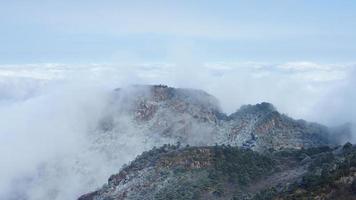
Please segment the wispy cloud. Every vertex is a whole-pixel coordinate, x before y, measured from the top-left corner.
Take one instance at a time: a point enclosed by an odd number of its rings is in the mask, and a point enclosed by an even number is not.
[[[121,134],[115,134],[115,140],[112,135],[100,136],[96,143],[91,143],[95,136],[95,126],[100,118],[114,109],[109,104],[109,94],[113,89],[133,84],[167,84],[171,86],[196,88],[205,90],[218,98],[225,112],[233,112],[243,104],[251,104],[267,101],[273,103],[280,111],[293,117],[328,123],[333,125],[349,121],[355,122],[355,80],[353,64],[322,64],[306,62],[279,63],[245,62],[233,62],[203,63],[195,62],[173,63],[128,63],[75,65],[69,64],[44,64],[4,65],[0,66],[0,156],[3,162],[0,174],[0,198],[8,199],[10,194],[16,194],[13,198],[18,199],[24,194],[34,199],[45,199],[52,198],[51,194],[56,193],[58,199],[72,199],[78,195],[94,189],[104,182],[118,167],[134,158],[139,153],[152,147],[155,143],[143,133],[131,126],[126,118],[119,118]],[[106,153],[97,150],[102,144],[121,159],[108,159]],[[116,148],[122,146],[121,151]]]
[[[322,64],[310,62],[291,62],[279,64],[256,62],[236,62],[202,63],[198,62],[188,63],[164,63],[129,63],[107,64],[72,65],[64,64],[48,64],[4,65],[0,66],[0,77],[4,80],[37,80],[43,84],[51,82],[66,81],[83,82],[92,84],[105,86],[112,89],[116,87],[132,84],[158,84],[160,83],[178,87],[187,87],[200,88],[206,90],[216,96],[221,100],[223,108],[229,113],[243,104],[250,103],[256,103],[262,101],[269,101],[273,103],[283,111],[295,117],[308,117],[308,113],[315,104],[328,92],[349,79],[349,75],[356,65],[351,63],[347,64]],[[3,88],[9,83],[5,81],[2,81]],[[234,95],[231,95],[230,91],[234,91]],[[220,87],[224,87],[224,90],[219,90]],[[13,87],[8,84],[7,88]],[[289,106],[294,104],[299,106]]]

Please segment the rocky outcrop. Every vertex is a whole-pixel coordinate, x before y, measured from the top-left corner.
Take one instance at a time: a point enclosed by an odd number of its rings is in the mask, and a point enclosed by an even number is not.
[[[183,144],[198,145],[202,145],[227,144],[235,146],[241,146],[259,151],[263,151],[270,148],[276,149],[285,148],[306,148],[334,143],[336,140],[330,140],[332,134],[334,130],[318,124],[306,122],[302,120],[295,120],[285,115],[279,113],[273,105],[269,103],[263,103],[255,105],[247,105],[243,106],[233,114],[227,115],[220,110],[218,102],[214,97],[200,90],[184,89],[178,89],[166,86],[158,85],[156,86],[133,86],[129,88],[117,89],[114,95],[112,104],[113,112],[103,120],[102,127],[106,130],[114,130],[112,134],[115,134],[115,124],[113,119],[123,116],[130,116],[131,121],[143,132],[151,137],[160,138],[164,138],[165,143],[171,141],[171,143],[180,142]],[[346,129],[338,129],[338,134],[343,134],[349,130]]]

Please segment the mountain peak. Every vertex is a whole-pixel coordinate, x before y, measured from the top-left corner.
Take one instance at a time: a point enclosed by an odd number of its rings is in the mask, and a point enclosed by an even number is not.
[[[246,113],[267,113],[277,111],[274,105],[270,103],[266,102],[262,102],[254,105],[249,104],[245,105],[242,105],[235,113],[241,112]]]
[[[219,110],[217,98],[201,90],[176,88],[163,85],[138,85],[117,90],[115,97],[112,104],[110,116],[104,119],[109,119],[111,129],[103,130],[103,134],[97,136],[99,142],[98,149],[107,152],[108,157],[115,157],[120,148],[129,149],[133,156],[152,148],[152,150],[144,153],[118,173],[110,177],[108,184],[98,191],[82,196],[80,200],[105,199],[166,199],[178,199],[170,195],[176,192],[183,191],[182,196],[191,189],[197,188],[196,183],[204,183],[208,180],[211,185],[201,185],[201,190],[190,194],[201,194],[202,199],[224,199],[219,197],[228,193],[227,199],[232,199],[231,193],[239,192],[240,185],[251,181],[245,192],[252,193],[271,185],[263,180],[259,181],[260,175],[268,175],[264,177],[277,185],[285,185],[301,178],[313,158],[312,155],[305,156],[307,148],[317,148],[327,145],[332,146],[338,142],[330,138],[332,129],[319,124],[296,120],[279,113],[271,103],[264,102],[254,105],[245,105],[229,116]],[[219,175],[223,172],[227,172],[227,176],[220,180],[223,185],[230,184],[232,179],[237,180],[236,184],[228,187],[226,193],[221,193],[214,181],[220,177],[212,175]],[[245,170],[252,169],[253,173],[269,168],[270,170],[252,177]],[[135,138],[141,141],[122,144],[126,138]],[[273,170],[273,164],[282,165],[275,168],[285,170],[280,173]],[[281,156],[277,155],[265,155],[278,151],[282,152]],[[194,195],[190,198],[186,196],[181,199],[197,199]],[[293,176],[284,175],[291,169]],[[333,155],[329,148],[324,152]],[[343,127],[337,133],[345,132]],[[137,143],[147,145],[142,148]],[[187,190],[185,186],[193,186]],[[165,145],[158,149],[154,147]],[[247,162],[253,162],[246,167]],[[173,144],[180,144],[176,146],[169,146]],[[273,158],[271,164],[269,156]],[[270,177],[270,173],[277,173]],[[207,191],[210,187],[214,190]]]
[[[254,149],[260,151],[270,148],[278,149],[281,148],[298,148],[325,145],[330,141],[328,137],[330,131],[325,127],[318,124],[301,123],[278,112],[273,104],[266,102],[259,103],[254,105],[245,105],[229,116],[220,110],[218,99],[202,90],[169,87],[165,85],[136,85],[131,87],[118,90],[118,100],[115,105],[124,105],[123,111],[126,110],[125,116],[131,116],[140,127],[145,127],[148,129],[141,130],[152,137],[163,138],[172,141],[178,141],[183,144],[198,145],[228,144],[236,146],[242,146]],[[121,99],[130,99],[123,103]],[[123,115],[119,113],[115,115]]]
[[[276,111],[276,109],[273,104],[266,102],[261,102],[263,103],[259,103],[254,105],[246,105],[241,107],[240,109],[256,109],[262,111],[268,111],[273,112],[271,111]]]

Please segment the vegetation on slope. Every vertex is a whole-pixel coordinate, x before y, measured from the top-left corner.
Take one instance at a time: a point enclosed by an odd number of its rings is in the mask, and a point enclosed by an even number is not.
[[[298,150],[294,149],[273,150],[267,151],[263,154],[246,149],[222,145],[210,147],[180,147],[180,145],[168,145],[145,152],[129,165],[124,167],[119,173],[110,177],[108,184],[98,191],[82,196],[80,200],[102,199],[232,199],[315,199],[355,199],[356,189],[356,150],[350,143],[338,148],[322,147]]]

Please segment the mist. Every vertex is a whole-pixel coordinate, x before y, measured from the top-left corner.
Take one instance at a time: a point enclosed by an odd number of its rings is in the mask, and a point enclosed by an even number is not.
[[[153,147],[172,142],[161,138],[148,137],[143,131],[135,126],[125,114],[116,115],[114,114],[128,106],[127,100],[112,101],[114,89],[127,87],[134,84],[164,84],[175,87],[202,89],[213,95],[219,100],[222,110],[227,113],[232,113],[244,104],[253,104],[265,101],[273,103],[279,111],[295,118],[301,118],[334,126],[349,122],[356,124],[356,89],[356,72],[353,64],[322,64],[307,62],[275,63],[248,62],[238,63],[212,63],[186,62],[184,63],[140,63],[75,65],[53,64],[23,65],[0,66],[0,155],[1,159],[0,184],[0,199],[73,199],[102,185],[110,175],[116,172],[140,153]],[[102,120],[114,115],[114,129],[104,133],[100,128]],[[129,89],[125,93],[129,97],[133,95]]]
[[[354,67],[347,75],[347,77],[339,83],[334,85],[334,87],[325,94],[317,103],[314,107],[312,113],[314,118],[318,117],[321,122],[326,124],[330,126],[336,126],[345,123],[351,123],[352,133],[353,131],[352,137],[353,136],[350,140],[354,143],[356,140],[356,104],[356,89],[355,91],[356,83],[356,70]]]

